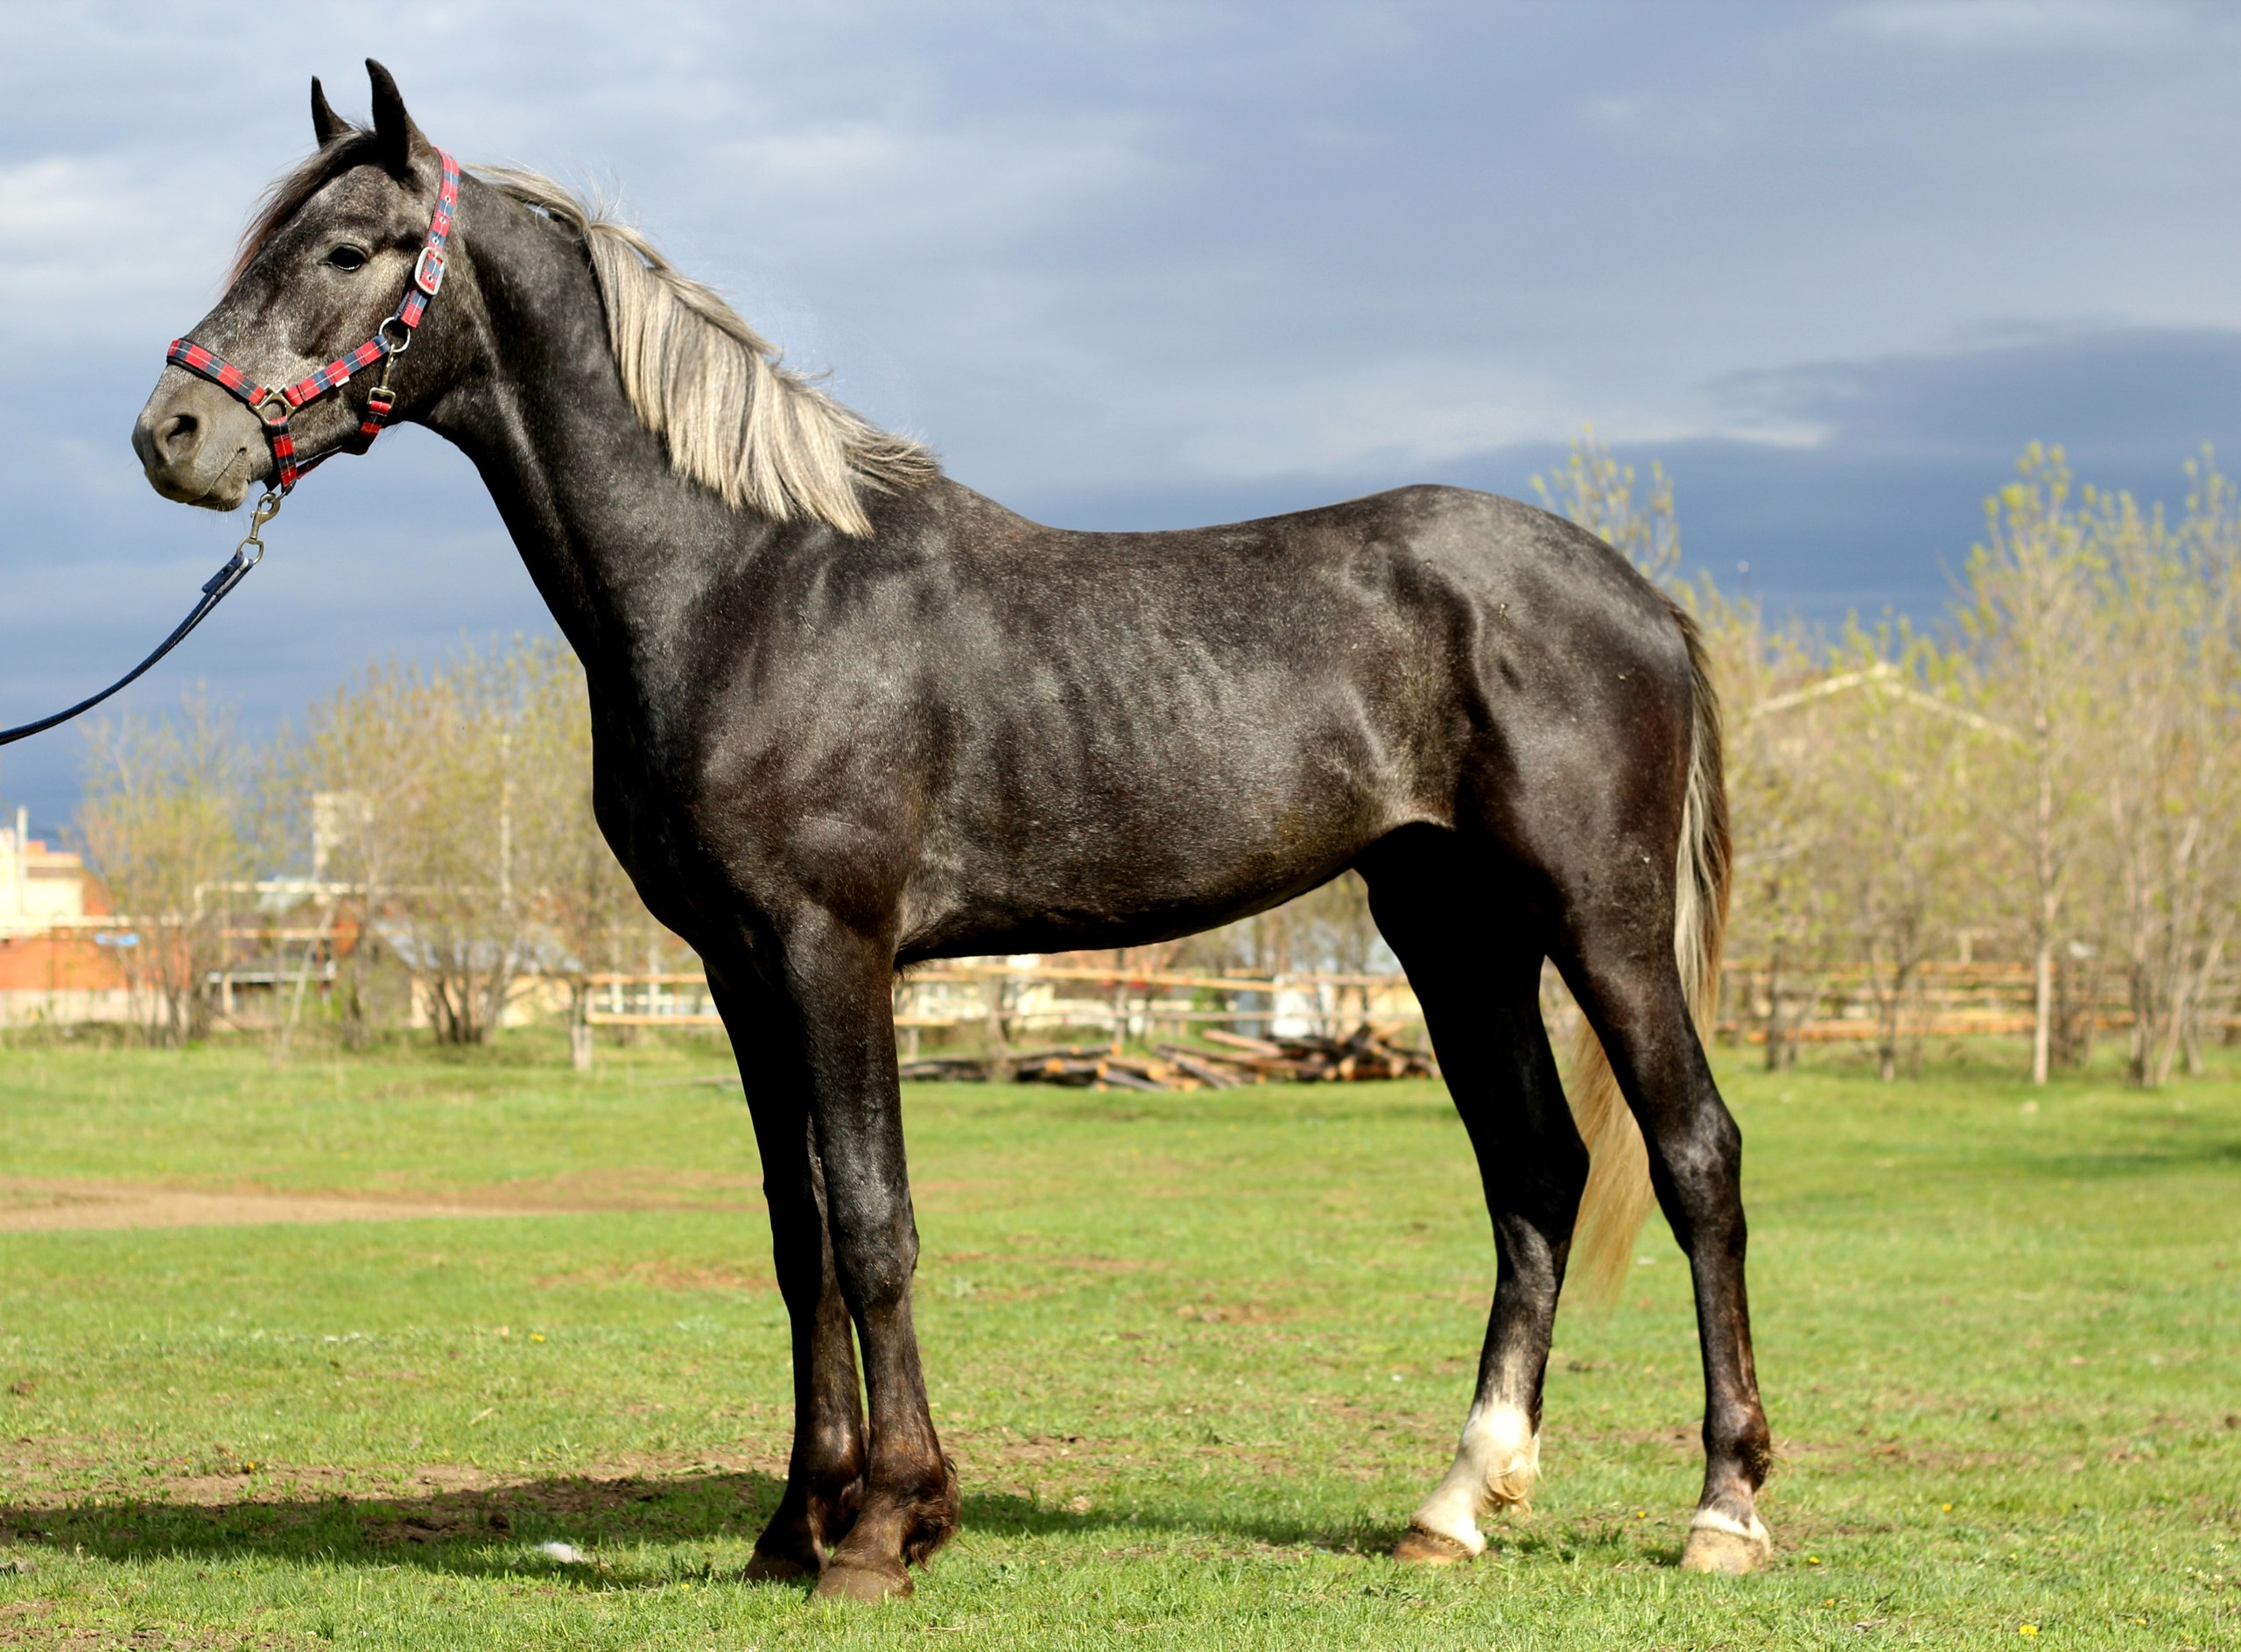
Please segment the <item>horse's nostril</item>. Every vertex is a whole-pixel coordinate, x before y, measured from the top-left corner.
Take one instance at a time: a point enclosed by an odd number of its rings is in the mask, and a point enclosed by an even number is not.
[[[199,420],[192,413],[177,413],[163,425],[158,437],[159,447],[166,457],[176,460],[186,458],[192,454],[200,445],[200,432]]]

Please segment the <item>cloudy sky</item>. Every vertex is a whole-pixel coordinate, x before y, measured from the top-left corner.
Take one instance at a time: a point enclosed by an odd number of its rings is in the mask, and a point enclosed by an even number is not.
[[[168,341],[203,313],[250,200],[310,144],[306,81],[319,72],[346,114],[366,109],[362,58],[382,56],[425,130],[468,161],[524,163],[620,193],[667,249],[867,412],[931,439],[959,478],[1038,518],[1087,528],[1177,525],[1310,504],[1412,480],[1448,480],[1521,495],[1588,422],[1630,460],[1668,466],[1691,558],[1781,608],[1832,621],[1850,610],[1935,613],[2023,443],[2061,440],[2087,477],[2168,496],[2202,442],[2241,459],[2241,28],[2232,9],[2167,0],[1865,0],[1859,4],[1222,4],[1168,0],[1066,4],[387,4],[285,9],[95,4],[0,12],[0,725],[44,712],[107,680],[169,627],[240,527],[157,499],[126,439]],[[265,567],[131,702],[158,710],[198,679],[261,734],[373,657],[433,657],[459,642],[548,623],[466,462],[422,432],[326,468],[290,502]],[[81,739],[58,732],[0,755],[0,796],[59,826],[72,809]]]

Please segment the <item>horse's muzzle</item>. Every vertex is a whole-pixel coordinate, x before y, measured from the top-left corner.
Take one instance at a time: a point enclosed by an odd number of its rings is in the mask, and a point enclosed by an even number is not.
[[[261,425],[246,407],[215,386],[173,367],[165,370],[135,424],[131,440],[151,486],[168,499],[214,510],[229,511],[241,504],[259,472],[272,463]]]

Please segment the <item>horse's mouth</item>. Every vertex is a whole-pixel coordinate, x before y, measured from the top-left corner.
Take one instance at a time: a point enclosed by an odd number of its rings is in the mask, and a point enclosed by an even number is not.
[[[148,480],[159,495],[174,502],[221,512],[229,512],[239,507],[247,496],[254,460],[246,446],[237,449],[221,472],[198,490],[191,479],[177,478],[151,469]]]

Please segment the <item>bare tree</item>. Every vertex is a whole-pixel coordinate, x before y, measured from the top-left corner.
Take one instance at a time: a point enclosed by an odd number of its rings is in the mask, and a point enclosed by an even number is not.
[[[1861,967],[1876,1016],[1878,1067],[1886,1080],[1915,1062],[1919,1051],[1908,1030],[1923,964],[1946,947],[1968,916],[1983,857],[1972,786],[1988,740],[1987,726],[1965,704],[1954,657],[1903,623],[1871,633],[1854,629],[1828,681],[1848,685],[1815,703],[1817,745],[1816,811],[1823,817],[1813,858],[1813,875],[1833,896],[1832,916],[1844,926],[1840,945]]]
[[[2106,549],[2109,572],[2103,598],[2109,658],[2106,735],[2098,756],[2120,910],[2132,1013],[2131,1075],[2142,1086],[2162,1084],[2190,1034],[2207,983],[2223,959],[2236,914],[2236,815],[2241,809],[2241,779],[2233,759],[2241,639],[2237,637],[2237,571],[2241,569],[2241,527],[2232,488],[2206,462],[2190,467],[2195,486],[2178,528],[2122,495],[2100,501],[2094,529]]]
[[[1795,628],[1769,633],[1752,605],[1718,602],[1715,601],[1702,624],[1723,702],[1734,880],[1729,945],[1739,956],[1764,958],[1763,1059],[1769,1072],[1793,1063],[1796,1053],[1790,1027],[1813,1003],[1814,954],[1827,895],[1816,873],[1815,854],[1824,822],[1816,775],[1818,746],[1811,717],[1795,716],[1827,674]]]
[[[432,670],[370,667],[320,707],[298,754],[297,784],[311,795],[325,855],[335,875],[361,884],[368,920],[412,971],[433,1031],[443,1043],[487,1043],[531,974],[567,982],[573,1061],[589,1065],[588,976],[636,960],[657,931],[599,832],[592,810],[590,732],[584,678],[575,657],[557,639],[516,639],[509,644],[464,649]]]
[[[2046,1084],[2055,1051],[2055,960],[2080,839],[2089,825],[2090,780],[2087,760],[2094,722],[2097,588],[2104,566],[2089,523],[2081,523],[2070,504],[2071,478],[2062,451],[2033,444],[2020,461],[2019,477],[1987,504],[1988,538],[1971,555],[1960,625],[1975,657],[1978,689],[1985,711],[2020,735],[1992,790],[2016,798],[2022,806],[1995,810],[2022,835],[2029,877],[2024,904],[2034,973],[2033,1083]]]
[[[152,993],[161,1012],[155,1030],[174,1044],[206,1034],[210,1022],[209,977],[224,967],[237,887],[250,875],[250,833],[246,826],[248,754],[233,735],[231,722],[199,689],[186,696],[176,715],[158,720],[131,714],[92,727],[80,821],[88,855],[120,911],[133,919],[137,944],[123,949],[129,978],[140,993]]]
[[[442,735],[439,706],[421,677],[393,663],[370,664],[313,710],[306,735],[288,749],[283,766],[305,803],[311,827],[313,876],[357,885],[356,942],[344,957],[338,988],[343,1040],[348,1047],[362,1048],[371,1031],[369,973],[375,944],[410,864],[417,859],[414,832],[431,810],[428,753]]]

